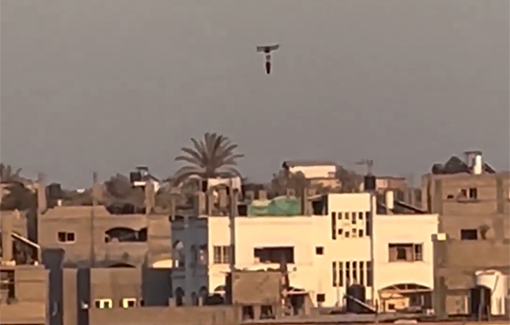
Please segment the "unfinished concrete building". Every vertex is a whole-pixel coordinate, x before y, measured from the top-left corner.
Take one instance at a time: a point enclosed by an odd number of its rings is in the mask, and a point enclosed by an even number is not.
[[[62,206],[58,205],[51,208],[47,208],[45,191],[38,191],[37,241],[43,249],[44,264],[53,267],[139,267],[145,265],[149,267],[169,268],[171,264],[171,232],[170,217],[166,214],[153,214],[154,195],[148,186],[146,192],[146,207],[147,213],[143,214],[116,215],[109,212],[105,206],[94,204],[90,206]]]
[[[1,226],[1,254],[0,277],[0,324],[13,324],[26,325],[30,324],[39,325],[43,325],[48,324],[49,311],[48,296],[48,273],[40,263],[41,259],[41,251],[39,246],[22,236],[13,231],[14,226],[16,223],[16,213],[2,213],[0,220]]]
[[[454,156],[444,165],[435,164],[432,173],[422,176],[423,206],[440,215],[439,234],[435,241],[435,279],[434,308],[437,315],[442,316],[462,314],[483,314],[495,316],[507,314],[506,301],[508,290],[508,276],[510,264],[510,235],[509,231],[510,195],[510,187],[509,172],[497,172],[484,162],[480,152],[468,152],[464,161]],[[482,278],[489,275],[493,276],[492,284],[483,283]],[[485,298],[480,297],[480,292],[485,292]]]

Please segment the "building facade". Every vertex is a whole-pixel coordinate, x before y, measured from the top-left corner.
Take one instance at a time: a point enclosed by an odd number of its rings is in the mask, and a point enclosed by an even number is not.
[[[472,305],[476,300],[473,293],[478,286],[477,275],[486,272],[499,274],[499,283],[507,283],[510,264],[510,185],[510,172],[496,172],[482,161],[481,153],[472,160],[464,162],[454,156],[446,163],[444,168],[434,167],[432,173],[423,176],[422,180],[423,204],[430,212],[439,214],[439,230],[446,235],[435,242],[436,258],[435,279],[437,288],[434,298],[434,307],[436,314],[444,316],[459,314],[477,313],[477,307]],[[492,315],[500,315],[507,313],[506,307],[507,291],[491,303]],[[491,286],[491,295],[494,297],[495,289]]]
[[[430,294],[433,287],[433,259],[432,238],[437,232],[437,215],[410,213],[404,214],[397,212],[392,203],[382,210],[374,196],[368,193],[351,194],[329,194],[321,199],[326,204],[322,215],[293,216],[260,216],[254,217],[238,216],[234,218],[210,216],[176,220],[172,227],[172,237],[174,241],[174,269],[172,273],[172,285],[174,290],[188,299],[205,293],[222,295],[225,275],[231,269],[231,219],[235,224],[235,268],[249,270],[278,269],[284,261],[287,266],[290,286],[296,290],[308,292],[315,305],[327,307],[344,306],[344,297],[349,286],[356,284],[363,286],[367,300],[376,300],[379,308],[394,310],[406,308],[415,303],[408,296],[417,292]],[[430,302],[419,298],[423,306]]]

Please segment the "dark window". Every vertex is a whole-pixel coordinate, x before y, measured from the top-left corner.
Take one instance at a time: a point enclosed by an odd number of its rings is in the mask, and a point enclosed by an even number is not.
[[[365,272],[364,266],[365,262],[361,261],[359,263],[359,282],[361,285],[365,285],[364,280],[365,280],[365,276],[364,272]]]
[[[410,262],[417,261],[423,261],[423,244],[389,244],[389,262],[400,261],[406,261]]]
[[[315,250],[316,255],[323,255],[324,253],[324,248],[322,247],[316,247]]]
[[[363,231],[364,230],[360,229],[358,231],[358,237],[363,237]]]
[[[263,305],[261,306],[260,319],[274,319],[275,317],[274,313],[273,312],[273,307],[270,305]]]
[[[461,229],[461,240],[477,240],[478,238],[478,233],[477,229]]]
[[[318,295],[317,293],[316,299],[317,297],[317,302],[320,303],[321,303],[325,302],[326,298],[325,294],[321,293],[319,293]]]
[[[350,237],[350,232],[348,231],[345,232],[345,237],[348,238]]]
[[[396,247],[396,252],[397,252],[396,256],[396,260],[407,260],[406,248],[404,247]]]
[[[448,195],[447,194],[447,199],[454,199],[454,195],[450,195],[452,194]]]
[[[477,188],[470,188],[469,191],[469,198],[472,199],[477,199]]]
[[[265,247],[261,248],[254,248],[254,257],[258,259],[260,263],[274,263],[272,264],[280,263],[283,261],[287,263],[294,263],[294,247]]]
[[[344,284],[344,275],[343,266],[343,262],[339,262],[339,272],[338,270],[339,276],[339,280],[338,284],[341,288]]]
[[[254,319],[254,313],[253,306],[249,305],[247,306],[242,306],[242,319],[245,320]]]
[[[214,246],[213,249],[213,260],[215,264],[226,264],[230,263],[230,247],[228,246]]]
[[[415,244],[414,247],[414,260],[417,261],[422,261],[423,259],[423,245],[421,244]]]
[[[465,189],[461,189],[460,195],[465,198],[467,198],[467,190]]]
[[[367,263],[367,286],[370,287],[373,285],[373,276],[372,263],[373,262],[369,261]]]
[[[352,273],[353,273],[352,275],[353,283],[356,283],[358,281],[358,277],[357,262],[353,261],[355,262],[352,262],[352,269],[353,269]]]
[[[351,284],[350,267],[350,262],[345,262],[345,281],[347,286],[349,286]]]
[[[337,266],[337,262],[332,262],[332,283],[333,287],[336,287],[337,285],[337,279],[338,275]]]
[[[359,220],[363,220],[363,216],[364,212],[358,212],[358,218]]]
[[[338,235],[340,235],[340,237],[343,233],[343,229],[338,229]]]
[[[71,232],[58,232],[57,237],[58,241],[64,243],[71,243],[75,241],[75,234]]]
[[[332,212],[331,217],[331,222],[332,234],[332,238],[333,240],[337,239],[337,234],[336,217],[336,213],[334,212]]]

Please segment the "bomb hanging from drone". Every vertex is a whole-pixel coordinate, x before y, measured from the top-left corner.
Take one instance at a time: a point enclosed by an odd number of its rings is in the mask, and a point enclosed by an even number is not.
[[[280,46],[279,44],[272,44],[274,45],[264,46],[257,46],[257,52],[262,53],[264,53],[265,57],[265,66],[266,74],[270,75],[272,67],[271,56],[271,52],[278,50]]]

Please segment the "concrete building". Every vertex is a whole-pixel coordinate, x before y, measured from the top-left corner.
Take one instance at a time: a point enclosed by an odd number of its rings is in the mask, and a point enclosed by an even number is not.
[[[380,308],[388,310],[404,309],[417,304],[426,308],[431,304],[430,297],[433,286],[433,260],[432,237],[437,234],[438,217],[394,200],[392,191],[387,193],[388,202],[377,203],[375,197],[368,193],[346,194],[333,194],[312,198],[305,205],[313,205],[303,211],[314,211],[306,215],[288,216],[265,215],[229,217],[199,214],[199,217],[177,219],[172,226],[172,237],[174,241],[174,269],[172,273],[172,285],[176,296],[182,296],[189,300],[206,293],[222,295],[225,289],[224,275],[232,268],[231,261],[235,262],[235,269],[248,270],[275,269],[280,267],[282,259],[288,265],[290,285],[294,291],[308,293],[314,304],[320,306],[343,306],[348,286],[355,284],[362,284],[367,300],[376,300]],[[230,252],[234,233],[234,255]]]
[[[38,325],[44,325],[48,324],[49,315],[48,292],[48,273],[40,263],[41,259],[40,247],[26,238],[13,232],[14,218],[14,214],[8,213],[2,214],[0,218],[1,228],[1,251],[0,274],[0,323],[8,325],[13,324],[25,325],[29,324]]]
[[[508,314],[505,302],[509,290],[495,290],[503,284],[507,287],[510,264],[510,182],[510,172],[497,172],[484,162],[481,152],[466,152],[466,161],[454,156],[444,165],[437,164],[432,168],[432,172],[422,177],[423,204],[430,212],[439,214],[439,231],[446,235],[435,242],[436,258],[434,307],[437,314],[442,316],[458,314],[478,313],[479,308],[485,314],[490,309],[493,316]],[[487,290],[492,299],[489,306],[480,308],[478,293],[481,286]],[[497,280],[498,285],[480,285],[479,276],[484,277],[488,273],[492,274]]]
[[[302,172],[305,177],[308,180],[314,185],[320,184],[321,186],[335,188],[339,186],[340,184],[339,180],[336,178],[337,164],[331,161],[317,161],[295,160],[288,160],[283,162],[282,168],[287,169],[292,173]]]
[[[153,188],[147,187],[146,194],[146,214],[112,214],[103,205],[83,206],[55,206],[47,209],[45,189],[38,192],[37,240],[43,249],[44,263],[50,267],[121,267],[139,267],[143,266],[161,268],[167,268],[171,266],[171,258],[170,217],[165,214],[153,214],[154,200]],[[44,185],[40,184],[40,188],[44,189]],[[94,196],[102,195],[95,192]]]

